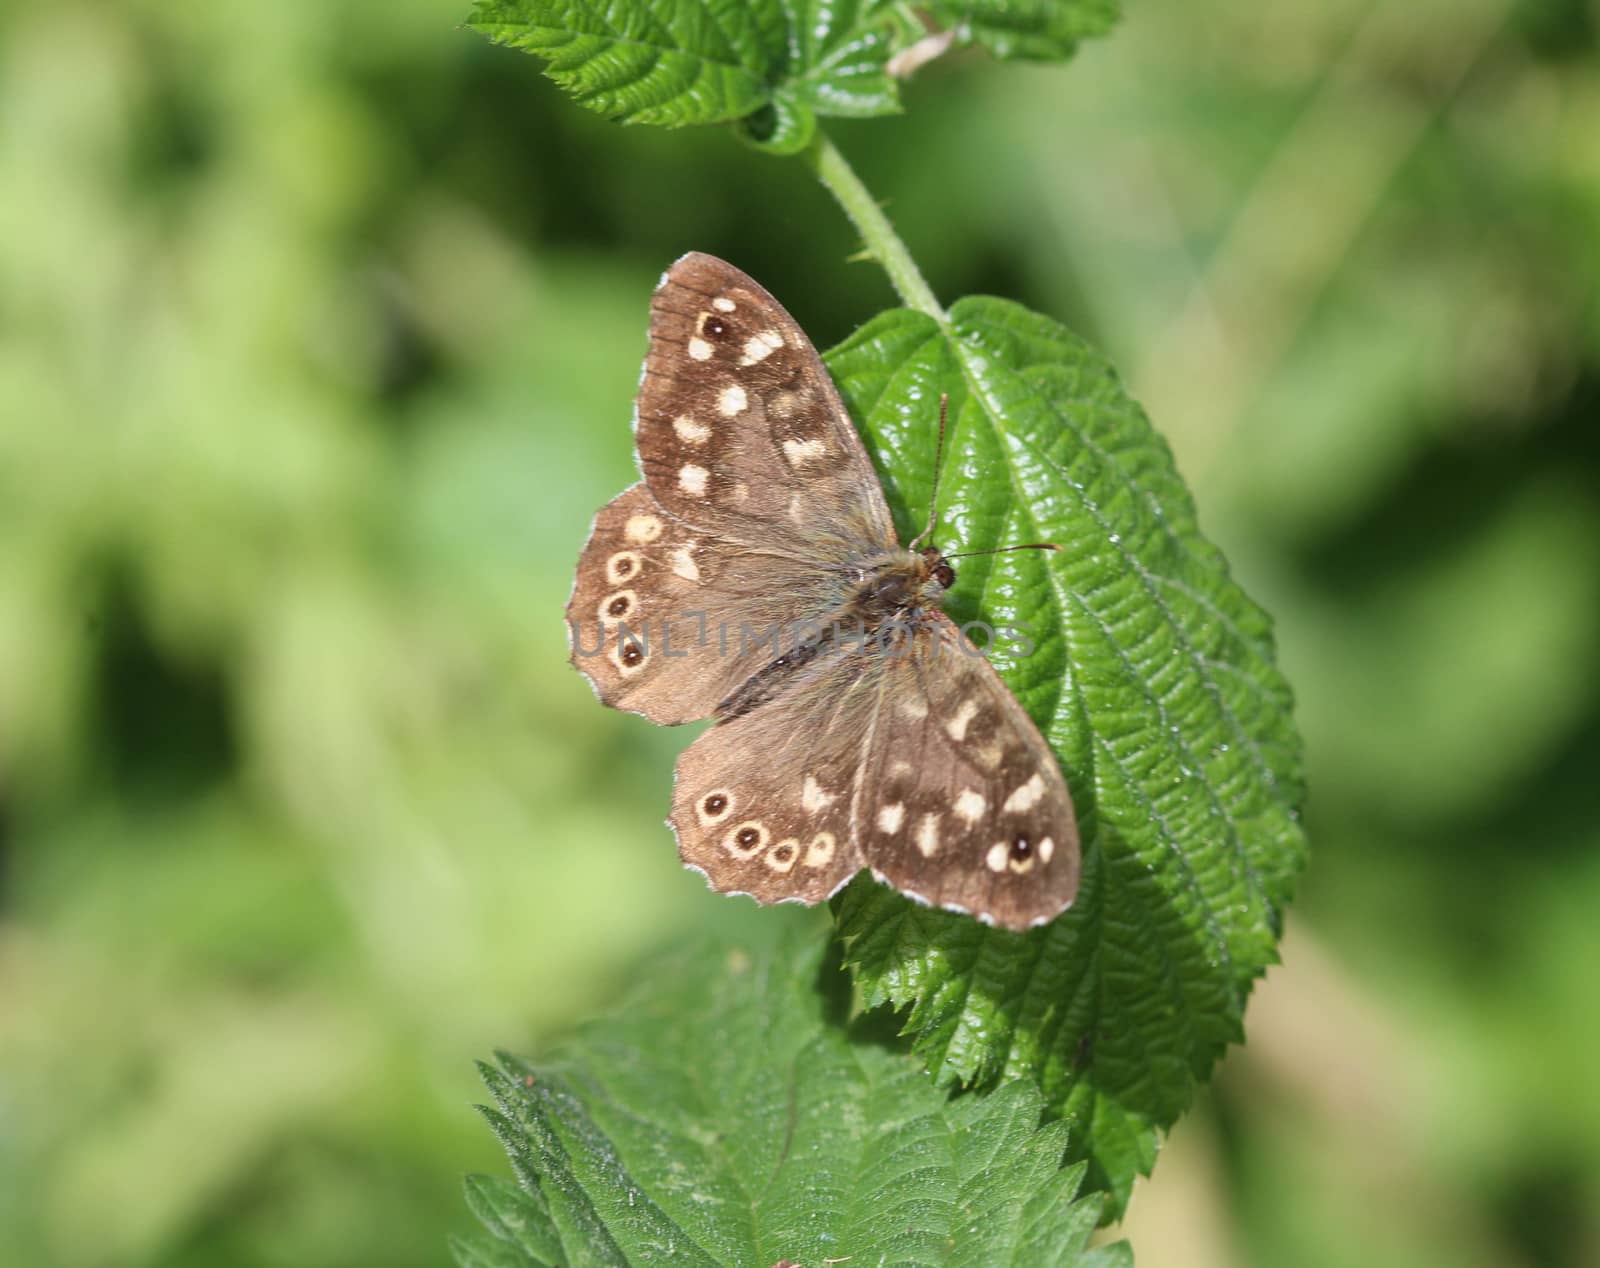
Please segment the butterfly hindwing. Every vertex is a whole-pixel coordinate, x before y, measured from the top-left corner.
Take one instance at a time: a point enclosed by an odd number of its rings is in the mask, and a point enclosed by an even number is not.
[[[763,902],[825,899],[862,867],[919,902],[976,915],[987,922],[1022,931],[1052,918],[1072,901],[1079,879],[1079,841],[1072,803],[1053,754],[1000,677],[942,614],[933,614],[901,655],[836,649],[795,675],[778,698],[706,732],[679,760],[672,818],[683,859],[721,892],[750,894]]]
[[[814,903],[830,896],[863,866],[854,831],[853,812],[862,774],[861,746],[873,701],[870,658],[835,649],[795,673],[777,698],[708,730],[683,753],[676,768],[672,821],[683,862],[706,875],[709,885],[721,892],[750,894],[762,902],[795,901]]]

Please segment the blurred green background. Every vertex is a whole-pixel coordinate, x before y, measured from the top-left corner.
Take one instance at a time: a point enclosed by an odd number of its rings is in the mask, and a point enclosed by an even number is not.
[[[62,3],[0,8],[0,1263],[73,1267],[439,1265],[447,1231],[468,1229],[458,1176],[504,1165],[475,1114],[474,1057],[522,1048],[605,1005],[639,956],[696,926],[746,917],[678,866],[663,820],[679,734],[601,708],[566,663],[560,612],[592,510],[632,479],[628,419],[655,278],[684,249],[720,252],[765,281],[824,346],[893,300],[803,167],[742,149],[727,133],[614,128],[563,101],[532,61],[458,29],[466,0]],[[1600,565],[1600,5],[1590,0],[1141,0],[1115,33],[1063,68],[935,65],[908,90],[908,116],[834,130],[944,296],[993,290],[1065,319],[1110,351],[1175,447],[1211,531],[1276,617],[1310,752],[1315,860],[1248,1033],[1135,1197],[1127,1229],[1145,1266],[1600,1264]]]

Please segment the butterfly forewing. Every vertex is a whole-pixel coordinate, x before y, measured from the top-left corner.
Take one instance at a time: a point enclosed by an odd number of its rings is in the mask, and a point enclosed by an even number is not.
[[[664,277],[652,302],[649,349],[637,404],[637,448],[646,482],[664,509],[691,524],[732,540],[771,551],[796,553],[816,564],[831,555],[894,544],[893,526],[875,473],[834,387],[809,340],[776,300],[740,270],[711,256],[692,252],[678,260]]]

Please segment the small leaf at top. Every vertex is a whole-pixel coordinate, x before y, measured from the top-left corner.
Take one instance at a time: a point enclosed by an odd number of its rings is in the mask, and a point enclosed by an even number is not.
[[[1219,553],[1203,536],[1168,449],[1102,358],[1059,324],[999,298],[964,298],[951,309],[949,327],[904,309],[880,315],[825,358],[873,453],[903,537],[917,530],[929,506],[940,394],[950,396],[937,545],[950,552],[1048,540],[1065,550],[968,557],[944,606],[955,618],[1020,629],[1028,643],[1001,638],[991,658],[1057,753],[1077,809],[1084,848],[1084,873],[1075,905],[1046,928],[1021,936],[919,905],[861,878],[834,901],[839,928],[867,1003],[906,1009],[905,1026],[937,1075],[965,1083],[1030,1076],[1072,1127],[1074,1155],[1092,1160],[1094,1181],[1125,1201],[1135,1175],[1152,1167],[1158,1130],[1172,1124],[1227,1042],[1238,1040],[1251,983],[1275,958],[1283,910],[1303,859],[1300,752],[1288,690],[1275,665],[1270,622],[1233,582]]]
[[[581,104],[616,121],[676,126],[738,121],[745,136],[763,148],[792,154],[810,143],[818,116],[867,117],[898,111],[898,89],[889,62],[923,37],[922,27],[890,0],[476,0],[468,24],[496,42],[537,54],[547,61],[547,73]],[[1079,40],[1105,32],[1117,19],[1117,0],[940,0],[921,7],[960,44],[979,43],[1001,58],[1061,59],[1070,56]]]
[[[978,43],[1001,59],[1062,60],[1072,56],[1079,41],[1106,33],[1120,17],[1120,0],[934,0],[923,6],[941,27],[952,30],[960,43]]]
[[[895,83],[883,68],[893,50],[885,0],[641,0],[477,0],[468,24],[497,42],[539,54],[547,63],[547,73],[585,106],[618,121],[678,126],[747,120],[746,133],[759,143],[780,150],[796,150],[810,140],[815,115],[869,116],[898,110]]]
[[[755,940],[701,947],[654,965],[631,1002],[612,1018],[588,1025],[551,1059],[531,1064],[509,1057],[484,1074],[497,1106],[487,1113],[509,1154],[521,1187],[475,1177],[468,1197],[488,1236],[455,1247],[461,1268],[650,1264],[747,1265],[893,1262],[902,1265],[1084,1265],[1110,1262],[1084,1249],[1100,1212],[1101,1197],[1073,1198],[1085,1169],[1061,1165],[1069,1141],[1064,1123],[1041,1125],[1042,1097],[1032,1080],[1018,1080],[987,1095],[948,1096],[928,1079],[919,1060],[870,1036],[851,1036],[840,1022],[849,987],[837,968],[825,968],[826,927],[798,913],[771,913]]]

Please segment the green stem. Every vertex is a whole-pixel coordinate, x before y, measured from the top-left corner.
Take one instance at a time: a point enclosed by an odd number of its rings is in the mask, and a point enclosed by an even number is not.
[[[860,234],[868,252],[886,271],[894,288],[906,305],[932,317],[942,326],[948,326],[948,316],[918,269],[905,244],[898,236],[881,208],[830,139],[819,129],[804,154],[821,183],[832,193]]]

